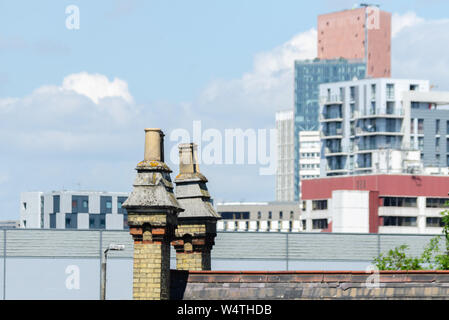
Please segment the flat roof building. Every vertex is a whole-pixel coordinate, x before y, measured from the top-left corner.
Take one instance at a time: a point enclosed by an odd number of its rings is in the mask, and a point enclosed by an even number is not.
[[[380,174],[382,175],[363,175],[340,177],[330,177],[303,181],[301,222],[309,232],[323,232],[385,233],[430,234],[442,234],[442,221],[440,213],[447,208],[446,204],[449,200],[449,176],[436,176],[405,174],[397,175]]]
[[[56,229],[97,229],[120,230],[127,228],[127,211],[121,207],[130,194],[122,192],[71,191],[53,191],[51,192],[27,192],[21,193],[20,208],[20,228]]]
[[[299,203],[295,202],[230,202],[226,203],[217,203],[217,211],[223,219],[217,222],[217,231],[268,232],[300,232],[300,226],[299,222],[300,208]]]

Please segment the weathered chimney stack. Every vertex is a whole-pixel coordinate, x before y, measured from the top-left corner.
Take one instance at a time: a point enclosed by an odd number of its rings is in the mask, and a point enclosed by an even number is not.
[[[123,206],[128,211],[128,223],[134,242],[133,294],[134,299],[149,300],[170,299],[170,243],[174,238],[174,231],[176,227],[178,213],[183,211],[173,193],[173,186],[170,176],[171,170],[164,162],[163,139],[164,135],[160,129],[145,129],[145,147],[144,160],[137,164],[137,175],[133,185],[133,190]]]
[[[178,227],[175,232],[176,238],[172,243],[176,249],[177,270],[211,270],[211,250],[214,244],[214,240],[216,236],[216,221],[221,218],[215,211],[212,205],[212,201],[206,186],[207,180],[200,172],[199,168],[197,150],[197,145],[193,143],[179,145],[180,171],[175,180],[176,186],[176,196],[180,205],[186,210],[178,215]]]

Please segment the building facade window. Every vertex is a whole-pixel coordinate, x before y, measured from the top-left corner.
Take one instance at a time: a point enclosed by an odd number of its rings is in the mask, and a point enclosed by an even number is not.
[[[383,206],[388,207],[417,207],[417,198],[399,197],[384,197],[383,200]]]
[[[54,212],[53,214],[49,214],[49,225],[50,229],[55,229],[56,227],[56,215]]]
[[[250,213],[251,212],[220,212],[222,219],[227,220],[245,220],[249,219]]]
[[[429,208],[444,208],[449,206],[449,199],[445,198],[426,198],[426,207]]]
[[[418,119],[418,134],[424,134],[424,119]]]
[[[53,213],[59,213],[60,211],[60,196],[58,195],[54,195],[53,198]]]
[[[110,196],[101,196],[100,199],[100,213],[112,213],[112,197]]]
[[[410,217],[390,216],[384,216],[383,219],[383,226],[391,226],[412,227],[416,227],[417,225],[417,218],[415,217]]]
[[[313,220],[312,221],[312,227],[314,230],[319,229],[327,229],[328,227],[328,223],[327,219],[315,219]]]
[[[77,229],[77,214],[75,213],[67,213],[65,216],[65,228],[68,229]]]
[[[327,210],[328,206],[327,207],[328,201],[326,200],[313,200],[312,203],[312,209],[313,211],[320,210]]]
[[[394,84],[388,84],[387,83],[386,88],[387,99],[392,100],[394,100],[395,99]]]
[[[444,223],[442,219],[438,217],[427,217],[426,220],[426,227],[431,227],[429,228],[438,227],[444,227]]]
[[[106,227],[106,215],[102,213],[103,214],[89,214],[89,229],[105,229]]]

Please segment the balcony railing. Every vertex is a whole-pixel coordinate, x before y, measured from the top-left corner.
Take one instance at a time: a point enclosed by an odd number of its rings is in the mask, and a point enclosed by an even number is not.
[[[343,99],[342,99],[341,95],[337,94],[333,95],[329,95],[323,96],[320,97],[320,103],[323,104],[341,104],[343,103]]]

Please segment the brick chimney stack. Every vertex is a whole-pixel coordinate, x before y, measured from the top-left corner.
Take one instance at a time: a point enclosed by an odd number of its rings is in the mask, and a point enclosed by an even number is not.
[[[211,270],[211,250],[214,244],[214,240],[216,236],[216,221],[221,218],[215,211],[213,207],[211,198],[206,186],[207,180],[205,176],[200,173],[199,168],[197,150],[197,145],[193,143],[179,145],[180,172],[175,180],[176,188],[176,196],[179,204],[186,210],[178,215],[178,227],[175,234],[176,238],[172,243],[176,251],[177,270]]]
[[[164,163],[163,132],[159,129],[145,129],[145,147],[144,160],[137,164],[137,174],[133,186],[133,190],[123,206],[128,211],[128,223],[134,242],[133,294],[133,299],[148,300],[161,300],[169,299],[170,293],[170,243],[174,238],[174,231],[176,227],[178,213],[183,211],[173,193],[173,185],[170,177],[171,169]]]

